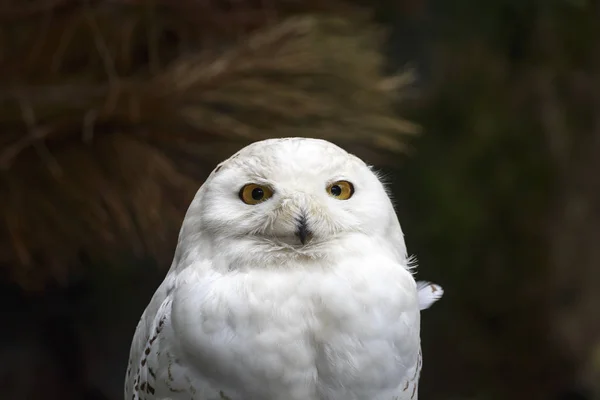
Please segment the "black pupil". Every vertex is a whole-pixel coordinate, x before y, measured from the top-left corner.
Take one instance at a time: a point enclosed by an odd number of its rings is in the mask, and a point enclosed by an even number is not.
[[[341,195],[342,193],[342,188],[338,185],[333,185],[330,190],[331,194],[337,197]]]
[[[259,188],[254,188],[251,193],[252,198],[255,200],[260,200],[264,197],[264,193],[263,189]]]

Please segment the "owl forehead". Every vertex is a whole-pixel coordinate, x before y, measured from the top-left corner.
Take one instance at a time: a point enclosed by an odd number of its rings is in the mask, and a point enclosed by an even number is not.
[[[230,159],[231,166],[243,170],[246,174],[265,179],[282,179],[305,176],[318,176],[328,174],[344,173],[361,161],[344,150],[328,142],[314,139],[283,139],[283,140],[259,142],[260,145],[249,146]]]

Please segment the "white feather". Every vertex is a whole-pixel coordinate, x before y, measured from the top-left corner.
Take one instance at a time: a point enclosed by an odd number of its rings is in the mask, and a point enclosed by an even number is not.
[[[419,301],[420,309],[423,310],[428,308],[443,296],[444,292],[443,288],[436,284],[430,282],[424,281],[418,281],[417,286]]]

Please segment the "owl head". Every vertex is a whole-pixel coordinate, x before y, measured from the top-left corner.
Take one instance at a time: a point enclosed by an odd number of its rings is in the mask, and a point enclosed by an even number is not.
[[[333,250],[354,237],[368,237],[374,240],[389,241],[401,257],[407,257],[401,229],[388,194],[375,172],[359,158],[325,140],[302,138],[286,138],[260,141],[247,146],[217,166],[198,192],[187,213],[180,236],[179,250],[184,250],[220,256],[227,263],[246,261],[254,263],[280,263],[291,257],[318,258],[327,257]]]

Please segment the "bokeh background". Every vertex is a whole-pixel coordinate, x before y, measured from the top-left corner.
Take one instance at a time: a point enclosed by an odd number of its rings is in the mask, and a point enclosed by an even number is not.
[[[600,399],[600,177],[600,39],[600,5],[597,1],[575,0],[163,0],[1,0],[0,5],[0,359],[0,399],[120,399],[130,340],[141,312],[169,266],[183,215],[195,192],[216,163],[252,141],[268,137],[301,136],[328,138],[384,171],[393,192],[410,251],[419,258],[419,278],[441,283],[447,292],[442,301],[423,313],[424,367],[420,391],[422,400],[569,399]]]

